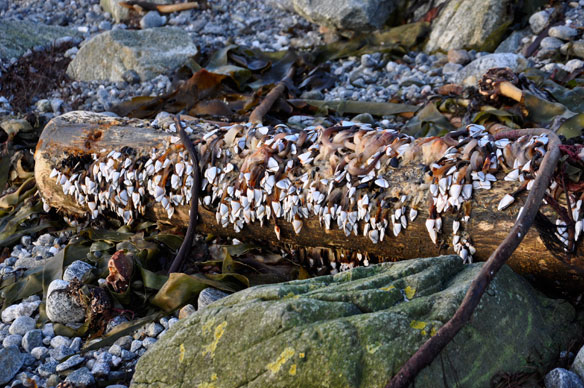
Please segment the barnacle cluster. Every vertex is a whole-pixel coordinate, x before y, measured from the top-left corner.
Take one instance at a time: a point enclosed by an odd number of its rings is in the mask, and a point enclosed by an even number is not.
[[[185,122],[187,132],[197,147],[202,175],[200,205],[215,211],[217,223],[225,228],[233,227],[236,233],[252,222],[272,224],[275,235],[280,239],[280,222],[290,222],[298,235],[306,218],[317,217],[324,229],[339,228],[347,235],[364,235],[376,244],[390,236],[397,237],[416,219],[421,202],[428,200],[429,212],[425,224],[431,240],[437,245],[442,230],[442,214],[454,214],[452,247],[468,263],[476,251],[463,228],[470,218],[470,201],[475,190],[489,190],[497,180],[496,173],[503,171],[505,180],[521,182],[518,190],[502,197],[499,210],[509,207],[521,191],[530,189],[548,142],[547,136],[525,136],[516,141],[496,139],[481,126],[471,125],[443,137],[416,139],[391,129],[375,128],[370,125],[343,121],[332,127],[310,126],[299,131],[284,125],[269,126],[242,124],[223,126]],[[143,153],[129,147],[92,154],[88,160],[70,160],[51,172],[51,177],[94,218],[110,210],[129,224],[145,212],[147,206],[159,202],[171,220],[176,208],[190,204],[193,166],[172,122],[164,124],[155,120],[151,125],[169,132],[166,146]],[[413,177],[415,188],[395,181],[393,170],[404,163],[424,163],[424,176]],[[573,200],[573,210],[579,223],[576,239],[582,230],[581,200]],[[565,225],[558,224],[558,235],[568,245]]]

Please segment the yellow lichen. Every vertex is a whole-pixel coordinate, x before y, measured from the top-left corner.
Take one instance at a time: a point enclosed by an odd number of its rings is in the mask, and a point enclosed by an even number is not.
[[[197,385],[197,388],[216,388],[216,387],[215,383],[211,382],[204,382],[202,383]]]
[[[299,353],[299,358],[304,358],[305,357],[305,353],[304,352],[300,352],[302,353]]]
[[[296,364],[292,364],[290,367],[289,372],[290,375],[295,376],[296,374],[297,366]]]
[[[207,353],[208,354],[212,357],[213,357],[217,346],[220,339],[224,333],[225,328],[227,324],[227,322],[222,322],[222,323],[218,325],[215,329],[214,334],[214,340],[208,345],[204,346],[204,350],[203,350],[202,354],[204,357]]]
[[[366,347],[367,352],[371,354],[374,354],[380,347],[380,345],[376,345],[368,344]]]
[[[410,328],[411,327],[418,330],[423,330],[426,326],[427,324],[424,322],[420,321],[412,320],[410,324]]]
[[[285,348],[276,361],[273,362],[268,364],[267,367],[273,374],[277,373],[281,368],[290,358],[294,356],[295,352],[295,350],[289,347]]]
[[[385,287],[380,288],[380,290],[387,291],[389,291],[396,288],[395,287],[394,285],[390,285]]]
[[[416,289],[410,286],[407,286],[404,290],[406,297],[410,300],[413,298],[416,292]]]
[[[185,347],[184,344],[181,343],[179,349],[179,361],[181,364],[184,360],[185,351]]]
[[[435,327],[432,327],[432,328],[430,332],[430,336],[432,336],[432,337],[436,335],[437,331]]]
[[[213,318],[211,319],[210,319],[202,325],[202,333],[204,334],[208,334],[215,323],[215,319]]]

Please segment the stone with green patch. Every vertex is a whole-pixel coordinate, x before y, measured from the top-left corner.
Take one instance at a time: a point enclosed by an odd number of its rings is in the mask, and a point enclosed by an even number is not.
[[[176,324],[139,360],[131,388],[176,387],[383,387],[409,357],[452,316],[482,264],[464,266],[458,256],[443,256],[358,268],[335,275],[246,289],[216,302]],[[432,364],[421,372],[416,381],[416,387],[467,387],[488,386],[491,378],[499,372],[544,371],[553,359],[581,331],[573,321],[576,312],[568,303],[545,297],[505,266],[484,295],[470,323],[461,331]]]

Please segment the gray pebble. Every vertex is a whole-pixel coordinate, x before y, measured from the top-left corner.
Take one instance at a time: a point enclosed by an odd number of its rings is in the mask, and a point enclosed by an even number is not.
[[[148,349],[158,341],[155,338],[147,337],[142,341],[142,346],[146,349]]]
[[[2,322],[9,323],[13,321],[18,317],[23,316],[31,316],[36,310],[40,304],[40,300],[38,301],[28,302],[24,302],[14,305],[12,305],[3,310],[1,315],[2,317]]]
[[[547,25],[549,21],[550,15],[550,11],[546,10],[542,10],[544,11],[537,12],[531,15],[529,19],[530,27],[534,34],[539,34]]]
[[[38,360],[40,360],[44,358],[48,355],[49,349],[43,346],[39,346],[32,349],[31,348],[30,354]]]
[[[572,40],[574,38],[578,35],[578,30],[575,29],[565,25],[561,25],[563,26],[554,26],[549,28],[548,35],[551,37],[557,38],[566,41]]]
[[[556,50],[560,48],[563,44],[563,42],[559,39],[551,37],[547,37],[543,38],[539,46],[543,49],[552,50]]]
[[[43,335],[46,337],[54,337],[54,328],[52,323],[47,323],[43,326],[42,331]]]
[[[131,352],[135,352],[142,348],[142,341],[138,340],[133,340],[131,344],[130,349]]]
[[[115,356],[120,356],[122,351],[122,349],[119,345],[115,344],[111,346],[108,351],[109,353]]]
[[[166,21],[166,18],[162,16],[156,11],[150,11],[144,15],[140,21],[140,27],[143,29],[160,27],[164,25]]]
[[[459,64],[449,63],[448,63],[444,65],[442,69],[443,74],[448,75],[457,73],[457,72],[463,68],[463,66]]]
[[[93,266],[85,262],[80,260],[76,260],[68,266],[65,270],[63,274],[63,280],[69,282],[73,280],[77,280],[83,283],[87,283],[91,282],[94,277],[92,272]]]
[[[82,338],[78,337],[75,337],[71,342],[71,343],[69,346],[70,349],[76,352],[79,352],[82,342]]]
[[[164,327],[157,323],[153,322],[149,324],[148,323],[146,330],[145,329],[145,334],[150,337],[155,337],[161,332],[164,330]]]
[[[57,371],[57,365],[59,365],[58,361],[48,359],[46,362],[39,365],[35,372],[39,374],[39,376],[47,378],[48,377],[53,374]]]
[[[122,349],[129,349],[133,340],[133,339],[131,336],[127,335],[128,336],[123,336],[117,339],[114,343],[115,345],[119,345]]]
[[[564,66],[565,70],[569,72],[571,72],[575,71],[584,67],[584,61],[583,61],[579,59],[570,59]]]
[[[28,332],[23,336],[22,341],[22,346],[25,351],[30,353],[34,347],[35,348],[40,347],[43,343],[43,335],[41,329],[35,329],[37,330],[32,330]]]
[[[199,310],[207,306],[215,301],[223,298],[230,295],[222,291],[214,288],[208,287],[201,291],[198,298],[198,308]]]
[[[545,388],[584,388],[584,385],[577,374],[562,368],[556,368],[549,372],[545,377]]]
[[[22,341],[22,335],[16,334],[13,334],[6,336],[3,341],[2,344],[4,348],[13,347],[18,347],[21,345]]]
[[[52,338],[50,342],[51,347],[56,348],[61,346],[65,347],[69,347],[71,344],[72,340],[68,337],[62,336],[59,335]]]
[[[179,319],[175,317],[174,317],[170,319],[169,319],[168,323],[168,327],[169,329],[175,324],[179,321]]]
[[[82,367],[68,375],[65,381],[69,382],[76,387],[83,388],[92,386],[95,384],[95,380],[88,368]]]
[[[49,352],[50,357],[57,361],[60,361],[67,357],[75,354],[76,352],[68,347],[62,346],[60,346],[54,349],[50,349]]]
[[[58,372],[62,372],[66,370],[70,369],[84,362],[85,358],[77,354],[76,354],[64,361],[58,365],[57,364],[56,371]]]

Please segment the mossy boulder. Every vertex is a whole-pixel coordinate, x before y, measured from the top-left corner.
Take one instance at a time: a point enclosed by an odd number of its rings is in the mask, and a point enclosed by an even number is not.
[[[59,39],[67,36],[72,37],[77,37],[81,35],[77,30],[65,27],[48,25],[24,21],[8,20],[2,20],[0,23],[0,59],[8,60],[13,57],[17,58],[23,55],[27,50],[37,46],[49,46]]]
[[[358,268],[335,275],[274,285],[253,287],[220,300],[177,323],[139,360],[131,388],[173,387],[383,387],[415,350],[439,329],[453,314],[482,264],[464,266],[458,256],[443,256]],[[504,266],[481,300],[470,324],[463,329],[432,364],[421,372],[416,381],[415,387],[486,387],[493,376],[500,372],[542,371],[579,332],[573,308],[567,303],[545,297],[508,268]]]

